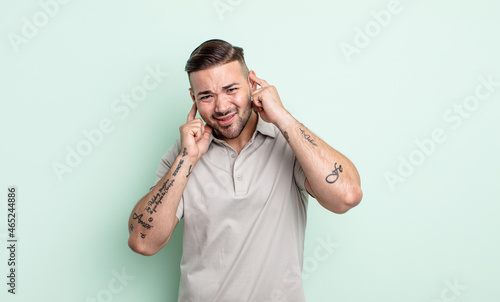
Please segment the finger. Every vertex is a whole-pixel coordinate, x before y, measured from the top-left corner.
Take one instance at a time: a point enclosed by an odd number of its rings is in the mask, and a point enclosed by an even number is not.
[[[271,86],[264,80],[259,78],[255,75],[251,73],[249,75],[251,79],[259,85],[259,86],[264,87]]]
[[[261,107],[262,105],[261,96],[258,92],[253,94],[252,95],[252,103],[256,106]]]
[[[259,111],[259,112],[263,110],[264,109],[263,106],[262,102],[258,101],[255,101],[255,99],[252,103],[252,108],[256,110],[254,111]]]
[[[205,129],[204,133],[205,135],[210,136],[211,132],[212,134],[213,128],[207,124],[204,125],[204,131]]]
[[[202,142],[208,142],[209,139],[213,129],[207,124],[201,127],[201,135],[195,139],[197,143]]]
[[[205,130],[205,128],[203,123],[200,118],[196,119],[195,131],[196,133],[195,137],[197,141],[203,137]]]
[[[255,91],[251,92],[251,100],[255,102],[260,102],[262,97],[262,93],[265,92],[261,89],[256,89]]]
[[[198,142],[203,139],[207,136],[209,137],[212,132],[212,127],[207,124],[204,124],[202,120],[199,118],[195,120],[197,123],[194,130],[195,132],[195,141]]]
[[[187,122],[189,122],[195,119],[197,109],[195,101],[194,103],[193,101],[193,105],[189,113],[188,114],[187,118]]]
[[[212,132],[213,128],[207,124],[204,127],[205,131],[203,136],[200,140],[199,142],[200,144],[205,150],[208,149],[208,145],[210,142],[210,136]]]

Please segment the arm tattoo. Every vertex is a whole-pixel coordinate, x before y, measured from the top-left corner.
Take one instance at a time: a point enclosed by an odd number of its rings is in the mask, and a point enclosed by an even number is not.
[[[134,213],[133,216],[134,221],[136,219],[137,219],[139,224],[141,224],[144,228],[149,229],[151,229],[153,226],[148,223],[144,221],[142,221],[143,214],[137,215],[137,213]]]
[[[174,172],[173,171],[173,176],[176,176],[184,161],[183,159],[180,159],[179,163]]]
[[[187,173],[186,177],[187,179],[190,175],[192,171],[191,172],[192,166],[191,164],[188,171],[188,175]]]
[[[182,157],[185,157],[188,153],[187,152],[187,148],[184,148],[182,153]]]
[[[150,214],[156,213],[156,209],[161,203],[162,205],[162,200],[165,195],[168,191],[173,185],[175,180],[173,179],[171,180],[167,179],[160,188],[158,192],[148,203],[145,209]],[[154,226],[149,223],[153,223],[153,218],[151,217],[148,218],[148,222],[142,220],[143,214],[138,215],[135,211],[132,218],[137,221],[138,224],[142,225],[145,229],[150,229]],[[183,160],[181,159],[178,166],[173,174],[176,175],[182,164]],[[129,229],[133,230],[133,225],[131,224]],[[141,234],[141,238],[145,238],[145,234]]]
[[[338,168],[336,163],[335,162],[334,169],[331,174],[329,174],[326,178],[326,182],[332,184],[336,182],[339,177],[339,173],[343,172],[343,169],[341,165],[340,164]]]
[[[286,130],[285,132],[284,130],[283,135],[287,142],[289,142],[289,136]]]
[[[307,134],[304,129],[299,128],[299,129],[302,133],[305,139],[310,142],[313,146],[317,147],[317,145],[311,137],[311,135]]]
[[[149,201],[147,207],[144,209],[147,211],[151,214],[156,213],[156,208],[162,203],[161,199],[162,200],[164,196],[173,185],[175,180],[173,178],[168,185],[166,184],[170,181],[167,179],[162,186],[157,194]]]

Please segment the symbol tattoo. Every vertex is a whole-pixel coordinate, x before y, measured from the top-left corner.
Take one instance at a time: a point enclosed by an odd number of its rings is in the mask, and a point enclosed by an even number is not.
[[[337,165],[337,163],[334,164],[334,169],[331,174],[329,174],[326,178],[326,182],[332,184],[336,182],[339,177],[339,173],[343,172],[343,169],[341,165],[340,164],[338,168]]]

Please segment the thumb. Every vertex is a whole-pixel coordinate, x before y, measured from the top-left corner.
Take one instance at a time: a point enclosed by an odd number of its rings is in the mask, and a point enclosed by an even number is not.
[[[206,142],[208,142],[211,134],[213,132],[213,128],[207,124],[205,124],[204,127],[204,133],[202,139]]]
[[[201,155],[205,153],[208,149],[210,141],[210,136],[213,130],[209,125],[205,125],[204,128],[204,133],[199,142],[199,146],[200,146],[202,151],[200,152],[202,153]]]
[[[204,135],[208,135],[208,136],[212,133],[213,129],[210,125],[206,124],[204,125],[204,129],[205,127],[204,132],[205,130]]]

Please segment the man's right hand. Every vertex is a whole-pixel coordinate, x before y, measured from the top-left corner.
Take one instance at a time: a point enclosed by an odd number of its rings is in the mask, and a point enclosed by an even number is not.
[[[204,125],[204,124],[201,118],[195,118],[197,110],[196,102],[193,102],[193,105],[187,117],[187,121],[185,124],[181,125],[179,129],[181,137],[181,142],[182,150],[186,149],[185,150],[189,156],[195,158],[195,160],[199,160],[204,153],[208,150],[210,134],[212,133],[212,128],[208,125]]]

